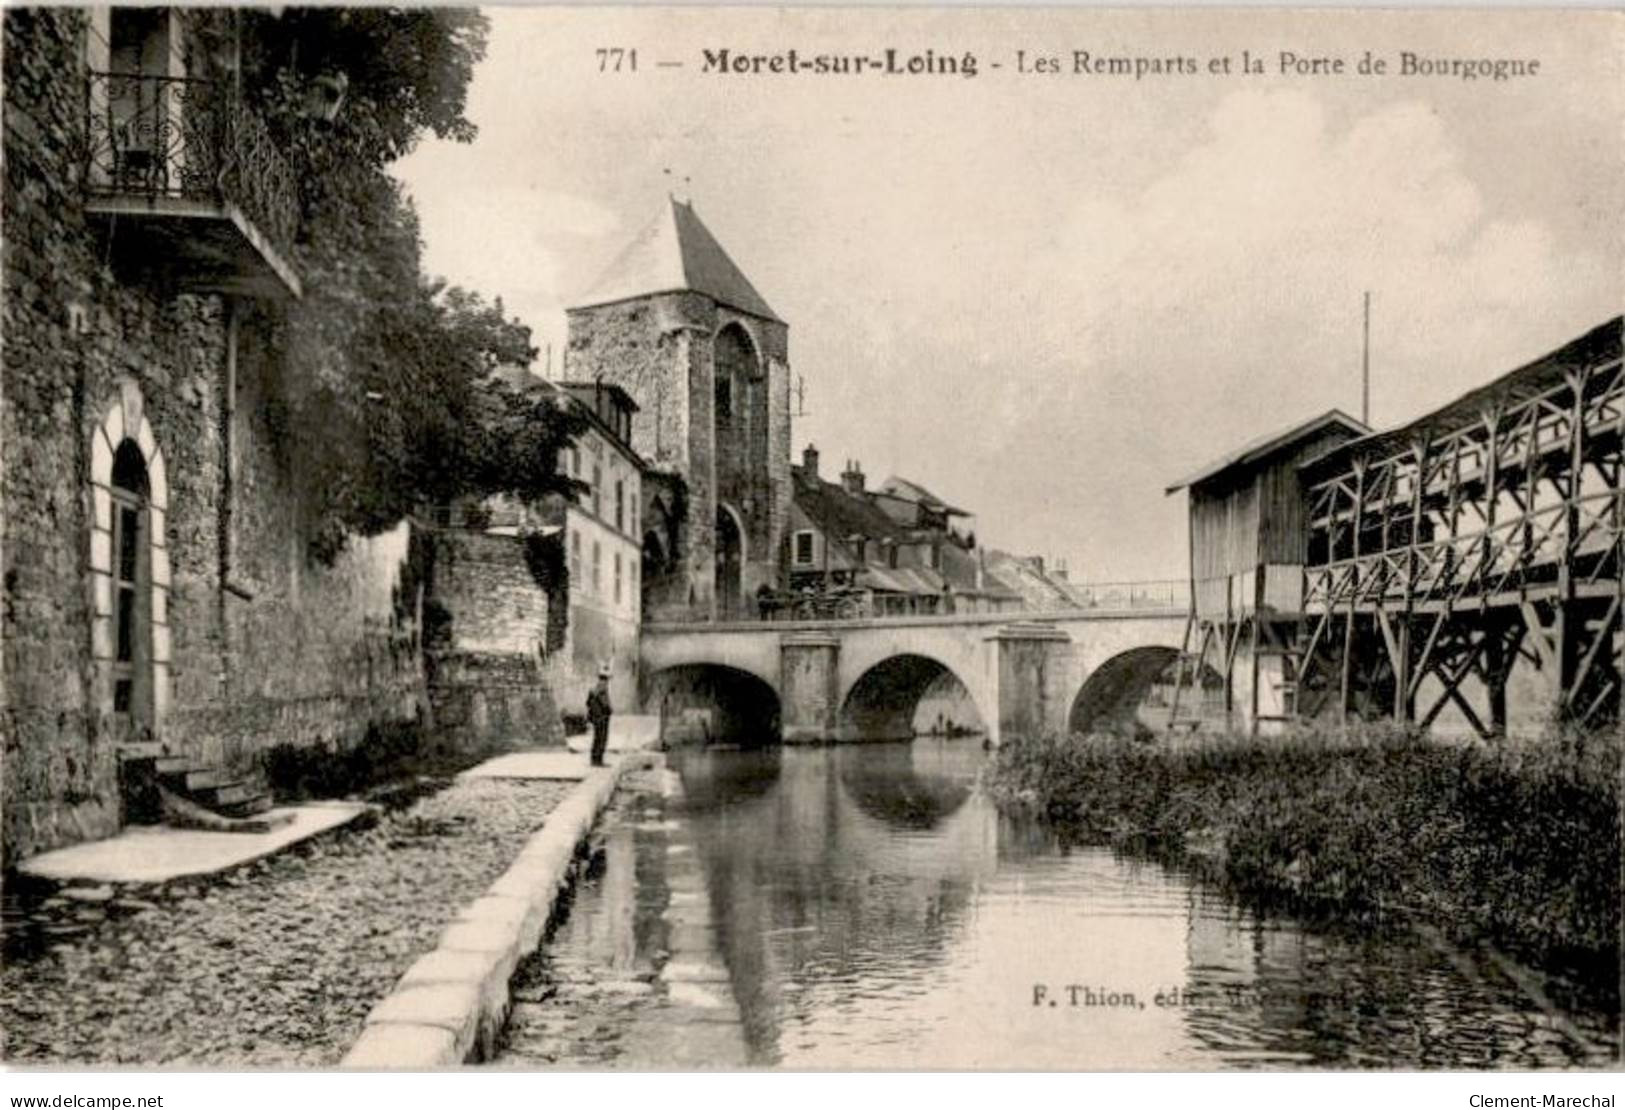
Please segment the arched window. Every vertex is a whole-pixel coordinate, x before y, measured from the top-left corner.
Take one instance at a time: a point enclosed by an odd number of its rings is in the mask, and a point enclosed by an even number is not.
[[[111,491],[113,627],[113,712],[147,720],[150,715],[150,604],[146,595],[150,576],[150,560],[148,556],[148,505],[149,487],[146,464],[136,443],[125,438],[114,453]]]
[[[168,482],[165,458],[156,441],[138,384],[126,378],[89,439],[89,509],[88,584],[92,610],[89,648],[95,671],[92,698],[115,743],[161,738],[163,722],[169,711],[171,692],[170,563],[166,537]]]
[[[754,345],[743,327],[734,322],[717,333],[714,349],[716,458],[719,478],[726,485],[731,477],[741,475],[750,464],[754,424],[758,422],[756,394],[762,392],[756,384],[760,376],[760,369]]]
[[[735,513],[727,506],[719,503],[716,516],[715,549],[715,594],[718,616],[722,619],[733,619],[740,615],[742,604],[741,589],[742,567],[744,559],[743,538]]]
[[[715,385],[715,413],[719,437],[725,428],[731,429],[733,412],[732,398],[733,394],[731,377],[719,372]]]

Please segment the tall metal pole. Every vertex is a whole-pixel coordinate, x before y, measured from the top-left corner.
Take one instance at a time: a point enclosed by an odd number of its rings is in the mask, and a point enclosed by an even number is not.
[[[1371,294],[1366,290],[1363,300],[1362,386],[1361,420],[1365,425],[1370,426],[1370,316]]]

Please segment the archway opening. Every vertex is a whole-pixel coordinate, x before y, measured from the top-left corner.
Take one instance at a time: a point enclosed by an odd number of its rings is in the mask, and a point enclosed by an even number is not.
[[[1129,650],[1112,657],[1095,670],[1084,683],[1074,699],[1068,716],[1068,729],[1071,734],[1112,733],[1148,737],[1164,731],[1168,725],[1179,652],[1173,647],[1147,646]]]
[[[721,619],[737,619],[741,613],[743,541],[738,522],[727,506],[719,505],[716,513],[715,592],[718,614]]]
[[[725,485],[744,471],[751,461],[753,437],[764,414],[756,394],[765,392],[760,387],[760,362],[750,335],[738,323],[730,323],[717,333],[713,350],[715,456],[719,481]]]
[[[753,748],[776,744],[780,738],[780,707],[778,695],[769,683],[747,671],[716,664],[687,664],[664,669],[649,677],[645,703],[648,712],[659,714],[668,744],[732,745]]]
[[[640,588],[640,606],[645,619],[651,619],[654,607],[653,602],[669,571],[668,558],[658,530],[649,528],[644,534],[641,547]]]
[[[152,726],[151,592],[149,475],[145,458],[135,441],[124,439],[114,453],[111,480],[112,622],[113,660],[111,666],[114,719],[130,738],[137,737]]]
[[[908,654],[891,657],[870,668],[854,683],[842,707],[842,733],[856,740],[907,740],[919,735],[969,735],[985,733],[985,724],[965,684],[944,664],[927,656]]]

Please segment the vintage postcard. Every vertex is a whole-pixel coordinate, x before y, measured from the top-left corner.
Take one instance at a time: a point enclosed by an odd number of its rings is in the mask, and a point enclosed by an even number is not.
[[[0,1024],[8,1069],[436,1070],[1588,1070],[1620,1067],[1622,710],[1625,590],[1625,17],[1617,12],[935,8],[6,6],[4,21],[3,423],[0,427],[4,905]]]

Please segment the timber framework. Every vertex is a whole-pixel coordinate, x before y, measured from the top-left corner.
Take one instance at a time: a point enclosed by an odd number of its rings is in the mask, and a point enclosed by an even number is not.
[[[1508,691],[1515,688],[1515,716],[1593,728],[1621,718],[1625,596],[1625,379],[1621,362],[1622,319],[1618,318],[1400,428],[1374,433],[1340,413],[1330,413],[1169,489],[1190,487],[1193,607],[1178,681],[1182,695],[1199,704],[1201,676],[1222,687],[1226,716],[1243,687],[1248,724],[1286,719],[1391,719],[1428,728],[1448,710],[1483,738],[1508,732]]]

